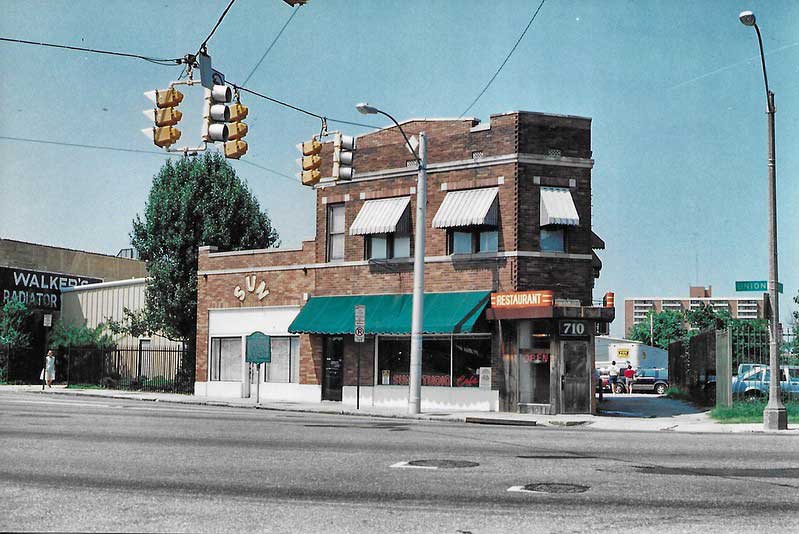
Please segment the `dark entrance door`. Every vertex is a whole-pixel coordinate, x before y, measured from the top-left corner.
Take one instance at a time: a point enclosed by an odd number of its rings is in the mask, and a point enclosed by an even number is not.
[[[326,337],[324,349],[324,359],[322,385],[322,400],[342,401],[343,369],[343,337]]]
[[[588,346],[587,341],[562,341],[561,346],[562,373],[561,378],[561,413],[590,413],[592,389],[592,377],[589,363]]]

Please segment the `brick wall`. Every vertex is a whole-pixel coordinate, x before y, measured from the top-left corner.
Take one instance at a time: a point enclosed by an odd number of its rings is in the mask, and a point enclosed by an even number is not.
[[[426,220],[426,257],[447,256],[447,231],[430,226],[448,191],[486,187],[499,187],[499,251],[539,252],[540,186],[569,187],[580,218],[580,226],[568,229],[567,253],[591,255],[591,169],[547,153],[557,148],[565,158],[591,158],[590,119],[521,112],[491,116],[490,128],[476,128],[472,119],[444,121],[413,121],[402,124],[409,136],[424,130],[428,137],[428,164],[473,161],[473,152],[482,151],[482,157],[512,156],[518,153],[545,156],[557,164],[507,162],[444,172],[429,172]],[[199,272],[235,269],[241,272],[199,276],[198,351],[197,376],[205,376],[207,336],[207,310],[212,308],[301,304],[302,294],[325,295],[412,293],[413,271],[411,260],[364,263],[364,237],[345,235],[345,262],[359,262],[355,265],[326,264],[327,212],[329,204],[345,204],[345,228],[350,228],[365,200],[410,195],[411,219],[415,217],[416,195],[410,192],[416,187],[416,171],[410,170],[407,176],[325,184],[317,189],[316,208],[317,232],[315,241],[304,242],[300,251],[257,252],[229,255],[200,251]],[[425,263],[425,291],[432,292],[479,290],[508,291],[552,288],[557,298],[578,299],[585,305],[591,305],[594,278],[590,259],[556,257],[491,257],[468,256]],[[359,137],[354,164],[359,174],[389,169],[402,169],[412,159],[395,127]],[[301,383],[319,384],[322,373],[323,336],[301,336],[301,353],[313,357],[301,359]],[[240,303],[232,291],[249,274],[268,281],[270,293],[262,302],[249,295]],[[361,348],[371,356],[364,358],[363,380],[370,383],[373,371],[370,342]],[[502,384],[502,351],[494,347],[495,384]],[[332,143],[323,144],[323,175],[332,165]],[[286,269],[274,272],[248,272],[248,268],[286,265]],[[355,383],[351,363],[345,363],[345,384]],[[351,340],[345,340],[345,354],[352,354]]]

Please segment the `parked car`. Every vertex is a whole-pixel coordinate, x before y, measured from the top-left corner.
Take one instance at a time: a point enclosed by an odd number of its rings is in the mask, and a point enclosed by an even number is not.
[[[667,369],[638,369],[636,372],[636,378],[633,384],[633,392],[653,392],[657,394],[663,394],[669,386]],[[625,393],[624,378],[620,376],[616,385],[615,393]],[[604,391],[610,391],[609,378],[607,374],[601,374],[601,378]]]
[[[669,386],[668,377],[668,373],[666,369],[638,369],[636,372],[636,377],[632,387],[633,392],[653,392],[659,395],[663,395]]]
[[[770,376],[770,369],[761,367],[756,367],[743,374],[733,377],[731,388],[733,395],[741,397],[750,400],[768,397]],[[780,369],[780,388],[784,394],[799,395],[799,366],[782,366]]]

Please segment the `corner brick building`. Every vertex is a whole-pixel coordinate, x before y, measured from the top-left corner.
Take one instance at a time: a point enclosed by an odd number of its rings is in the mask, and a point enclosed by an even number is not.
[[[524,112],[493,115],[486,125],[473,118],[410,120],[401,124],[408,137],[425,132],[428,142],[422,409],[442,407],[550,413],[593,411],[593,335],[613,319],[613,309],[592,307],[592,288],[602,266],[593,250],[605,245],[591,230],[591,121],[587,118]],[[358,137],[354,158],[355,176],[348,181],[326,178],[316,185],[316,236],[296,250],[258,250],[223,252],[201,246],[199,257],[196,395],[251,396],[258,380],[262,399],[335,400],[354,405],[359,391],[361,404],[402,407],[407,401],[408,363],[416,197],[417,164],[395,126]],[[248,338],[254,331],[268,335],[272,360],[260,370],[246,361]],[[354,343],[353,310],[356,304],[366,305],[365,343]],[[323,169],[332,169],[333,143],[325,143],[322,151]]]

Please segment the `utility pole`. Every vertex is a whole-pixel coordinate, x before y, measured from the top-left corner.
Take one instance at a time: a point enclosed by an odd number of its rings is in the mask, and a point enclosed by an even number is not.
[[[761,34],[754,13],[750,11],[740,12],[739,19],[744,25],[754,27],[757,35],[765,88],[767,121],[768,151],[768,225],[769,261],[768,292],[770,296],[771,311],[769,329],[769,364],[770,370],[769,399],[763,414],[764,429],[769,430],[787,430],[787,411],[781,399],[780,381],[779,348],[778,343],[780,335],[779,330],[778,256],[777,251],[776,190],[775,133],[775,109],[774,94],[769,88]]]
[[[427,160],[426,136],[425,132],[420,132],[418,149],[419,159],[417,185],[417,199],[415,225],[414,274],[410,361],[409,394],[408,408],[409,414],[417,414],[421,412],[421,373],[423,322],[424,277],[425,233],[426,221],[426,186],[427,174],[426,170]]]

